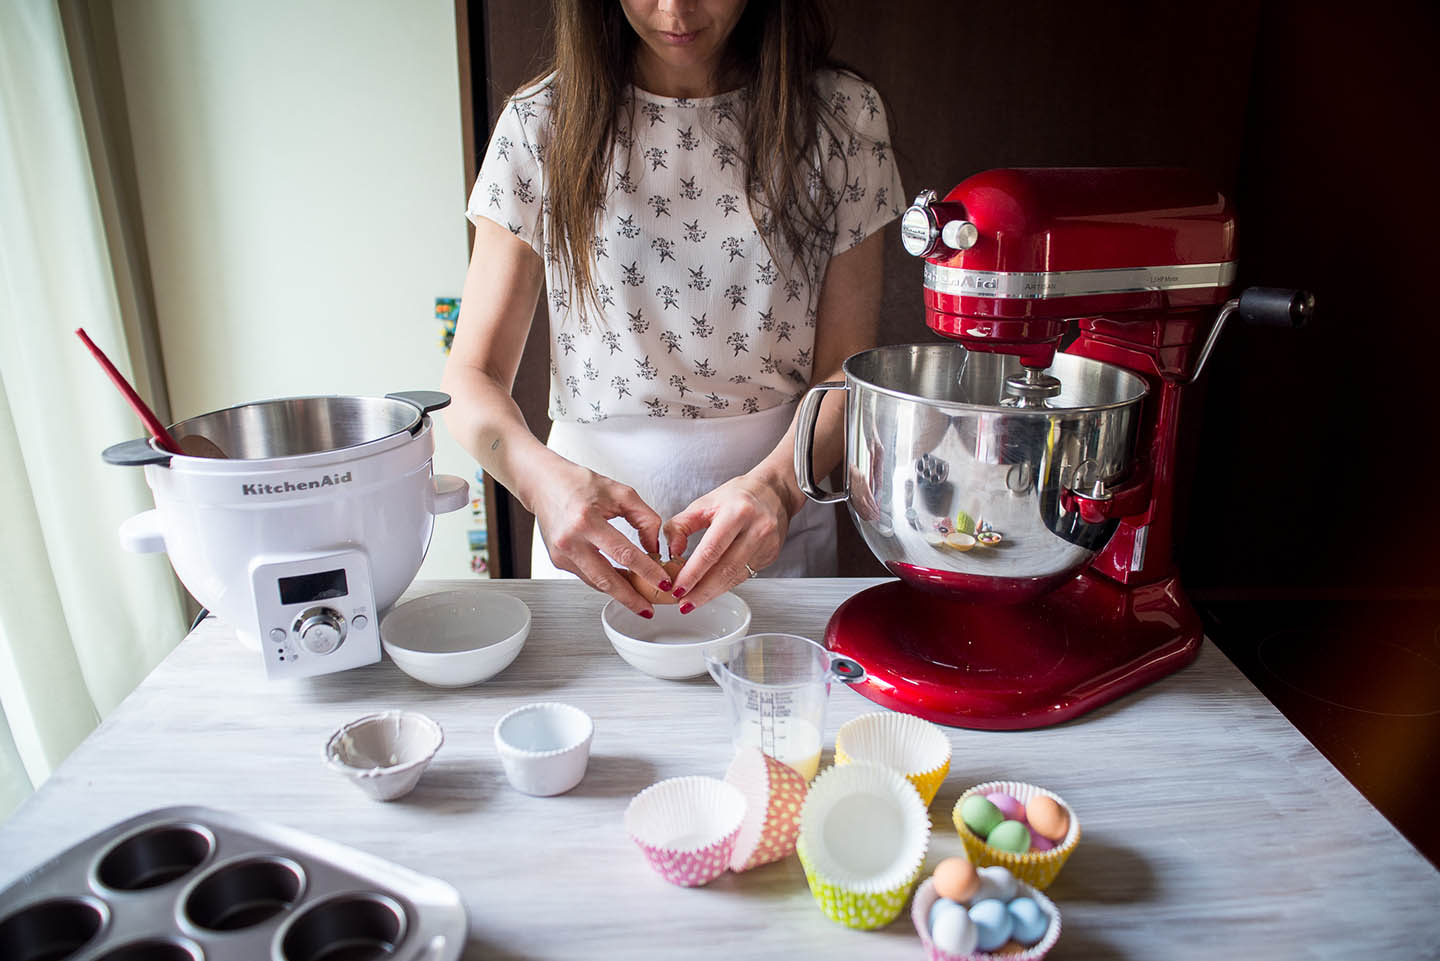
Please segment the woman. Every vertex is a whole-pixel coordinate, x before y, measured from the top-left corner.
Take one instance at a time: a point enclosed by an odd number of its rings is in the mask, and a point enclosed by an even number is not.
[[[510,98],[493,135],[466,212],[477,229],[457,330],[443,382],[455,401],[445,415],[452,434],[537,517],[532,576],[568,571],[647,618],[654,609],[611,562],[680,599],[685,614],[761,571],[786,577],[834,573],[834,511],[807,503],[793,476],[793,418],[798,399],[812,383],[838,378],[844,358],[872,344],[881,291],[881,228],[898,214],[902,195],[879,98],[871,87],[828,61],[828,32],[815,0],[554,0],[555,69]],[[551,323],[550,437],[545,445],[531,434],[509,393],[542,285],[547,289]],[[817,426],[816,465],[822,473],[842,456],[842,411],[827,403]],[[669,574],[655,560],[662,537],[672,558],[694,549],[680,571]]]

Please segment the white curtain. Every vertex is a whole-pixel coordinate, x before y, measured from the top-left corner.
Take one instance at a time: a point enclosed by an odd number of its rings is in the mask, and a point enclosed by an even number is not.
[[[107,445],[142,434],[143,429],[72,332],[81,325],[128,376],[130,363],[91,169],[56,0],[5,0],[0,5],[0,710],[0,819],[6,816],[181,638],[185,627],[180,593],[163,555],[130,555],[119,549],[115,529],[125,518],[153,505],[140,471],[103,465],[98,454]]]

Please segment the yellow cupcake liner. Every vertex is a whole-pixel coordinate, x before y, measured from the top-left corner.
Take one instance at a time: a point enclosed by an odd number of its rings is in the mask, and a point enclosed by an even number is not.
[[[859,716],[841,726],[835,740],[835,764],[842,765],[861,760],[879,763],[899,772],[913,785],[928,809],[950,770],[951,750],[949,738],[941,728],[920,718],[895,712],[882,711]]]
[[[1053,882],[1077,845],[1081,834],[1079,820],[1073,807],[1052,791],[1021,782],[993,781],[976,785],[962,794],[952,810],[952,818],[970,861],[978,867],[999,865],[1005,867],[1018,879],[1042,891]],[[995,792],[1008,794],[1025,804],[1037,794],[1047,795],[1065,808],[1069,815],[1069,829],[1064,839],[1049,851],[1015,854],[994,848],[968,828],[961,816],[961,809],[966,799],[973,795],[986,795]]]
[[[796,849],[813,897],[825,915],[833,921],[855,930],[873,930],[888,925],[900,915],[923,868],[923,864],[901,885],[877,893],[865,893],[854,891],[841,884],[829,882],[816,870],[803,842]]]

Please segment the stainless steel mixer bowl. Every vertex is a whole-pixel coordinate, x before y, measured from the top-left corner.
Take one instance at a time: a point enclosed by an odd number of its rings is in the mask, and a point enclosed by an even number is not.
[[[1060,380],[1061,391],[1037,407],[1016,407],[1005,380],[1023,373],[1018,360],[1006,354],[972,352],[957,344],[888,346],[852,355],[844,364],[845,382],[816,386],[804,398],[796,439],[796,469],[803,489],[815,500],[848,499],[851,516],[870,549],[893,573],[917,587],[997,602],[1025,601],[1071,579],[1104,547],[1119,520],[1085,521],[1070,492],[1102,495],[1125,481],[1132,470],[1145,383],[1140,377],[1117,366],[1059,353],[1048,373]],[[814,419],[825,390],[846,390],[845,492],[824,497],[809,478]]]
[[[296,456],[347,449],[413,429],[423,415],[417,405],[392,397],[338,395],[285,398],[255,402],[208,413],[176,423],[169,430],[186,447],[186,437],[202,437],[216,446],[228,460],[246,460]]]

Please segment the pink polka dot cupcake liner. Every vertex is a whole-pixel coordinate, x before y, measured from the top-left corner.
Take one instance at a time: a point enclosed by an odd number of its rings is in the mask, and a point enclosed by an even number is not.
[[[624,820],[626,832],[640,848],[651,867],[670,883],[686,887],[702,886],[721,875],[729,867],[747,810],[746,796],[734,785],[710,777],[688,776],[658,782],[634,797],[626,809]]]
[[[808,789],[806,780],[792,768],[762,753],[757,747],[745,747],[738,752],[725,776],[725,781],[739,789],[747,801],[747,808],[729,865],[732,871],[740,872],[785,858],[794,852],[800,828],[800,816]]]
[[[1032,898],[1051,920],[1045,936],[1033,946],[1019,950],[988,952],[975,951],[969,954],[956,955],[940,950],[931,940],[929,928],[929,912],[938,898],[932,880],[926,879],[917,889],[912,901],[911,918],[924,948],[927,961],[990,961],[990,959],[1003,958],[1007,961],[1038,961],[1049,953],[1059,939],[1061,931],[1060,912],[1053,902],[1032,886],[1022,881],[1017,881],[1018,894]]]

